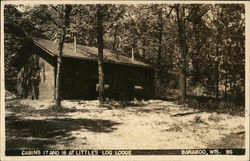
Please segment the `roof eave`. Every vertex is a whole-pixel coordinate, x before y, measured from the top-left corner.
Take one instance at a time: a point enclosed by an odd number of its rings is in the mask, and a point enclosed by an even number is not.
[[[105,60],[104,61],[105,63],[109,63],[123,65],[138,67],[147,68],[154,69],[154,66],[150,64],[144,65],[129,63],[122,63],[113,61]],[[41,45],[35,40],[33,40],[34,45],[38,46],[40,48],[53,57],[57,57],[57,54],[50,51]],[[82,57],[74,56],[64,55],[63,53],[62,57],[64,57],[76,59],[88,60],[93,61],[97,61],[97,59]]]
[[[45,48],[44,47],[34,40],[33,39],[33,43],[37,46],[41,48],[41,49],[45,51],[50,55],[54,57],[55,56],[57,55],[55,54],[54,54]]]
[[[122,63],[111,61],[105,60],[104,58],[104,63],[108,63],[122,65],[132,66],[136,67],[140,67],[154,69],[154,67],[149,65],[150,66],[142,65],[134,64],[126,63]],[[62,56],[62,57],[67,58],[77,59],[86,60],[93,61],[97,61],[99,60],[88,58],[84,58],[75,56],[63,55]],[[56,57],[58,56],[56,55],[55,55]]]

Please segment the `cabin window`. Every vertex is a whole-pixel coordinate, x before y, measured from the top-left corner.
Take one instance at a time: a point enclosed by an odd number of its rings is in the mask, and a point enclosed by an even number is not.
[[[136,90],[143,90],[144,89],[143,86],[136,85],[132,87]]]
[[[104,84],[104,89],[109,89],[111,87],[107,84]]]
[[[107,84],[104,84],[104,89],[106,90],[110,88],[111,87]],[[96,91],[98,91],[99,85],[100,84],[96,84]]]

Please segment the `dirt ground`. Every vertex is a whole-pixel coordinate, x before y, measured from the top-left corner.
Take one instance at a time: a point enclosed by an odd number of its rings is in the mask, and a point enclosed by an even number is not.
[[[245,125],[244,117],[198,111],[191,108],[178,105],[172,102],[160,100],[155,100],[143,101],[139,103],[133,103],[121,106],[116,102],[100,108],[98,101],[62,101],[63,108],[70,109],[60,114],[51,111],[47,108],[52,106],[54,102],[50,101],[14,100],[6,101],[6,148],[9,149],[101,149],[163,149],[224,148],[244,148],[245,136]]]

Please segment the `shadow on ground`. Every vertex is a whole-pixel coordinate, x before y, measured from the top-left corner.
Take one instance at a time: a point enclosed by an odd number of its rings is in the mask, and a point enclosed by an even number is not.
[[[226,135],[222,138],[218,140],[216,140],[213,142],[209,143],[209,146],[208,144],[207,148],[218,149],[237,148],[245,148],[245,133],[246,132],[242,131],[238,133],[231,133],[228,135]]]
[[[108,133],[112,132],[117,129],[115,126],[121,124],[109,120],[91,119],[76,119],[66,118],[58,119],[52,119],[34,120],[36,119],[23,120],[18,117],[12,115],[7,117],[6,118],[6,149],[12,149],[10,150],[19,149],[30,149],[28,148],[37,149],[48,149],[52,145],[54,145],[61,141],[72,141],[75,139],[70,132],[75,131],[86,130],[91,132],[100,133]]]

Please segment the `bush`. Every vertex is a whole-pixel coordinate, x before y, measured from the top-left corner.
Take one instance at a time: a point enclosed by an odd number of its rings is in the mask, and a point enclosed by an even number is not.
[[[244,105],[240,105],[236,102],[233,102],[233,100],[223,99],[217,99],[209,97],[197,96],[189,96],[187,100],[187,103],[189,107],[197,109],[204,111],[214,112],[221,113],[226,113],[232,115],[244,116],[245,111],[243,110],[245,109]]]
[[[194,122],[198,124],[201,123],[205,123],[205,121],[200,117],[202,116],[197,116],[199,115],[195,116],[194,121]]]
[[[166,131],[171,132],[182,132],[182,128],[178,125],[179,124],[173,123],[171,127],[167,129],[166,130]]]

